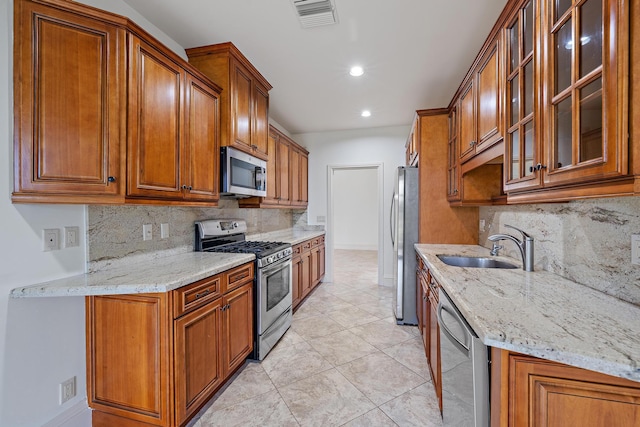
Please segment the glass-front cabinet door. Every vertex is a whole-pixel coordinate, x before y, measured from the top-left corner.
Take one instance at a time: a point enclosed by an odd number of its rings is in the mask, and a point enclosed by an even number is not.
[[[505,90],[506,100],[504,104],[506,109],[505,172],[505,191],[535,187],[540,185],[541,166],[539,166],[540,148],[538,134],[536,127],[536,114],[538,103],[536,99],[537,90],[534,85],[536,73],[537,55],[537,49],[535,41],[537,36],[536,23],[536,5],[534,0],[525,1],[514,13],[505,28],[507,81]]]
[[[604,179],[626,174],[628,169],[627,123],[628,39],[628,2],[617,0],[550,0],[541,2],[544,59],[543,70],[543,133],[545,153],[543,163],[536,167],[543,171],[545,187],[574,182],[578,183]],[[511,171],[513,177],[519,175],[515,167]],[[522,167],[520,172],[525,175],[529,169]]]
[[[448,145],[447,186],[447,197],[450,202],[461,200],[461,195],[459,189],[460,181],[458,151],[457,153],[458,143],[458,133],[457,110],[457,106],[453,106],[449,113],[448,122],[449,128],[448,132],[449,136]]]

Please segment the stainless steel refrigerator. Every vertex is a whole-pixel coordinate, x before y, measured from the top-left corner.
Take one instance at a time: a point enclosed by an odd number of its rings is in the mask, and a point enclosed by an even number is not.
[[[416,258],[414,245],[418,240],[418,215],[419,211],[418,190],[418,168],[401,166],[397,168],[393,198],[391,204],[390,227],[394,253],[394,293],[393,304],[395,317],[398,324],[408,324],[413,325],[417,324],[416,303]]]

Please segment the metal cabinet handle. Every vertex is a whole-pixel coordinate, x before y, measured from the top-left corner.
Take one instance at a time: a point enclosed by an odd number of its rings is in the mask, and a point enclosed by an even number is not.
[[[196,299],[202,298],[203,297],[211,293],[212,291],[209,289],[208,289],[203,292],[199,293],[196,293]]]
[[[116,182],[116,178],[112,176],[109,176],[107,179],[107,180],[109,183],[113,183]]]
[[[476,145],[478,143],[475,141],[470,141],[469,143],[469,147],[472,147]]]

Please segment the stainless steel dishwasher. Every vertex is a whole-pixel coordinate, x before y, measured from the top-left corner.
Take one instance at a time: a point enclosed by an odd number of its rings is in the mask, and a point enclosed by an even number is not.
[[[445,426],[476,427],[489,427],[489,379],[488,350],[466,321],[444,290],[440,287],[437,315],[440,332],[440,343],[441,357],[443,421]]]

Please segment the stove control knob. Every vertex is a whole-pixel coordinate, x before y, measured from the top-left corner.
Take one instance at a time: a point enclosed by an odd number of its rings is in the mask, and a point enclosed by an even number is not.
[[[273,256],[269,256],[268,258],[267,256],[267,263],[272,263],[274,261]]]

